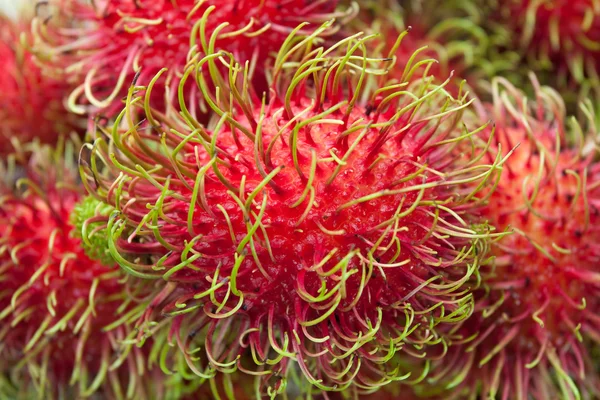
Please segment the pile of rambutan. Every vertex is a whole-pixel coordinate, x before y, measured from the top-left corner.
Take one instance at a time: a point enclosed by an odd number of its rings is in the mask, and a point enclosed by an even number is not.
[[[334,0],[51,0],[24,4],[16,19],[0,16],[0,374],[0,399],[169,399],[488,399],[600,399],[600,162],[596,94],[600,94],[600,5],[593,1],[459,0]]]

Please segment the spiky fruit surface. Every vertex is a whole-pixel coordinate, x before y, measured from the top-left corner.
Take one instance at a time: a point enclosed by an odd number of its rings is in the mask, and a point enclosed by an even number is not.
[[[75,185],[77,173],[74,155],[76,144],[71,142],[60,143],[56,149],[35,143],[20,146],[21,152],[10,156],[2,166],[2,177],[8,181],[1,188],[0,215],[0,334],[0,373],[8,375],[7,382],[22,390],[17,398],[28,398],[26,388],[30,388],[37,396],[45,399],[86,397],[100,390],[104,398],[145,397],[146,389],[143,384],[145,377],[143,352],[137,348],[122,350],[119,344],[127,332],[127,318],[122,316],[136,307],[132,292],[128,292],[118,268],[106,266],[91,260],[84,253],[80,240],[73,235],[74,228],[69,221],[70,214],[81,196],[81,190]],[[160,389],[160,380],[156,380],[156,391]],[[9,160],[18,161],[19,167]]]
[[[464,395],[480,389],[481,398],[495,397],[516,399],[561,397],[567,399],[598,397],[598,374],[591,369],[587,342],[600,340],[600,293],[599,202],[600,166],[594,160],[596,152],[583,153],[583,138],[578,125],[569,129],[565,123],[564,105],[557,94],[548,88],[537,88],[537,97],[532,104],[518,91],[502,78],[494,81],[494,104],[489,105],[488,113],[496,120],[495,143],[490,154],[505,154],[518,144],[505,166],[505,174],[499,181],[497,190],[490,196],[484,214],[497,229],[515,232],[497,241],[492,248],[494,261],[480,270],[484,290],[476,294],[476,311],[456,333],[456,346],[450,346],[450,354],[429,379],[434,382],[450,382],[449,387],[458,388],[457,393]]]
[[[396,352],[426,355],[426,347],[441,344],[434,330],[465,318],[471,311],[471,296],[465,282],[476,272],[487,245],[487,234],[466,223],[464,218],[479,207],[478,191],[466,182],[484,185],[499,163],[475,166],[482,145],[476,131],[467,131],[460,123],[467,102],[452,97],[428,79],[404,85],[378,88],[375,82],[384,71],[386,60],[368,58],[369,38],[356,35],[327,48],[317,46],[328,23],[307,38],[294,37],[280,50],[273,71],[272,95],[268,104],[251,98],[246,89],[243,69],[226,53],[209,54],[187,69],[183,79],[193,72],[202,78],[207,68],[213,81],[225,82],[212,94],[202,80],[199,87],[220,120],[206,129],[185,112],[179,121],[168,120],[149,110],[139,126],[132,116],[140,98],[131,87],[124,112],[106,138],[98,138],[91,148],[84,184],[119,211],[108,220],[110,253],[124,269],[139,277],[169,282],[152,303],[141,322],[151,322],[161,312],[173,317],[157,326],[141,326],[145,334],[171,323],[167,340],[176,342],[194,373],[207,377],[238,369],[263,376],[260,392],[272,394],[284,390],[289,367],[296,362],[308,381],[323,390],[341,390],[349,386],[376,387],[409,375],[393,357]],[[229,64],[230,73],[219,77],[216,64]],[[144,133],[149,123],[161,134]],[[251,360],[239,358],[248,349]]]
[[[50,22],[44,25],[38,19],[33,27],[39,39],[35,49],[40,58],[47,61],[48,66],[57,70],[66,70],[66,75],[80,86],[71,95],[71,108],[78,113],[102,110],[106,113],[121,108],[120,97],[124,96],[135,75],[139,72],[138,83],[145,85],[163,68],[170,69],[165,79],[170,89],[163,93],[155,92],[153,104],[163,109],[178,100],[171,97],[177,93],[178,79],[195,52],[203,55],[210,51],[223,49],[235,54],[239,61],[250,61],[249,68],[261,75],[266,57],[279,49],[289,32],[302,23],[321,23],[341,14],[336,12],[337,1],[275,0],[211,0],[207,1],[187,0],[107,0],[91,2],[80,0],[53,0],[48,3],[53,12],[62,16],[58,20],[75,27],[67,30]],[[197,101],[198,88],[193,88],[186,94],[191,110]],[[261,80],[256,77],[253,83]]]
[[[20,35],[25,33],[25,39],[28,40],[28,25],[23,21],[15,22],[0,15],[0,94],[0,119],[2,123],[0,127],[0,154],[5,155],[13,150],[12,138],[18,138],[22,143],[37,138],[46,143],[52,143],[56,141],[59,134],[69,132],[73,127],[74,119],[68,115],[62,101],[64,96],[68,93],[68,87],[62,82],[50,76],[44,76],[40,67],[36,65],[31,54],[27,52],[20,42]]]

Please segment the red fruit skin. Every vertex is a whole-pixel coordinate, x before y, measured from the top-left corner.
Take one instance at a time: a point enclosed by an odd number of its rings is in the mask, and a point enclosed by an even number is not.
[[[282,390],[291,365],[296,363],[308,380],[322,390],[340,390],[354,384],[372,387],[402,372],[386,363],[400,350],[420,355],[423,344],[435,340],[430,326],[454,322],[470,313],[469,295],[455,293],[478,265],[477,252],[484,252],[483,236],[461,220],[480,205],[471,185],[462,185],[463,180],[486,183],[478,171],[469,169],[469,161],[478,147],[464,151],[455,126],[462,117],[463,102],[452,99],[437,86],[409,85],[406,90],[425,96],[423,106],[413,110],[415,97],[398,94],[395,87],[376,89],[361,87],[357,80],[374,78],[366,71],[350,77],[346,91],[339,85],[350,67],[327,70],[348,55],[334,52],[317,60],[305,57],[305,48],[287,49],[280,51],[294,67],[271,72],[277,78],[269,104],[253,103],[242,95],[229,111],[213,109],[226,122],[197,130],[189,118],[174,125],[156,115],[147,117],[163,134],[164,146],[158,146],[159,135],[145,135],[146,124],[129,120],[128,141],[115,134],[112,148],[119,150],[100,175],[85,167],[85,183],[121,211],[109,221],[111,253],[124,268],[140,277],[166,279],[169,283],[155,299],[142,322],[151,322],[160,312],[174,317],[168,338],[190,355],[190,348],[203,347],[206,357],[187,361],[202,376],[212,370],[253,372],[257,368],[272,382],[271,390]],[[110,160],[101,139],[92,151],[92,160]],[[311,73],[295,80],[301,70],[324,62],[313,82]],[[360,42],[348,41],[357,60],[363,59]],[[233,94],[240,81],[221,86],[226,98]],[[249,363],[238,357],[249,350],[253,356]],[[151,260],[136,260],[136,254],[152,254]],[[441,287],[427,280],[440,280]],[[406,344],[397,350],[394,342]]]
[[[168,68],[168,72],[160,82],[167,85],[170,90],[153,95],[152,105],[159,110],[167,109],[176,103],[179,80],[191,56],[191,47],[197,46],[194,51],[202,57],[211,47],[218,50],[222,49],[235,54],[237,60],[244,62],[248,61],[255,72],[253,84],[260,95],[266,89],[265,78],[262,73],[266,59],[279,49],[290,32],[300,24],[308,22],[315,26],[302,28],[302,33],[311,31],[330,18],[345,15],[336,11],[337,1],[275,0],[212,0],[199,2],[195,0],[109,0],[95,1],[94,5],[78,0],[51,0],[50,4],[53,14],[59,13],[62,24],[53,25],[51,21],[43,30],[39,20],[33,25],[39,39],[35,49],[40,58],[47,61],[48,67],[59,70],[67,69],[67,78],[78,86],[71,96],[72,109],[77,112],[112,114],[122,107],[120,98],[126,95],[126,89],[139,71],[136,83],[146,85],[163,68]],[[198,104],[198,88],[191,84],[185,95],[190,109],[200,113],[206,110],[206,104]],[[64,25],[76,25],[67,30]],[[335,34],[336,27],[329,30]],[[213,34],[217,35],[211,44]]]
[[[71,161],[60,160],[63,152],[33,143],[20,146],[22,153],[12,155],[22,162],[18,170],[1,169],[4,180],[25,179],[15,187],[9,182],[1,187],[0,218],[0,346],[0,373],[6,373],[21,390],[32,389],[37,397],[52,399],[60,397],[79,398],[100,391],[106,399],[121,398],[114,388],[126,393],[128,388],[140,398],[147,398],[142,378],[144,353],[141,349],[134,348],[122,357],[120,343],[128,333],[126,323],[104,332],[103,328],[114,322],[125,312],[132,310],[136,302],[126,301],[125,288],[115,267],[108,267],[90,259],[86,256],[69,220],[70,214],[83,193],[75,184],[77,174]],[[160,390],[161,380],[155,381],[156,391]],[[70,143],[64,147],[74,151]],[[38,376],[30,371],[40,371]],[[151,377],[152,371],[144,371]],[[98,377],[99,381],[92,383]]]
[[[302,197],[303,180],[293,168],[293,161],[288,145],[283,142],[276,142],[270,157],[270,165],[289,166],[279,172],[274,187],[267,200],[269,207],[262,220],[269,228],[269,240],[274,259],[270,259],[267,248],[257,248],[258,257],[266,274],[254,267],[255,260],[246,259],[239,268],[244,272],[238,284],[239,290],[249,294],[245,299],[248,313],[257,318],[267,309],[276,315],[295,314],[290,308],[297,300],[296,285],[306,285],[306,292],[315,293],[319,287],[314,274],[297,269],[315,259],[323,259],[331,249],[336,248],[342,254],[347,254],[355,248],[366,248],[363,237],[371,228],[392,217],[400,198],[405,197],[411,204],[417,197],[417,192],[387,197],[339,211],[349,200],[387,189],[393,177],[409,175],[415,171],[414,163],[423,158],[430,158],[430,164],[442,163],[428,154],[420,154],[420,142],[413,138],[421,131],[419,126],[406,131],[406,145],[386,144],[376,152],[386,157],[375,169],[367,170],[374,157],[369,157],[368,151],[375,148],[374,140],[364,139],[365,144],[355,151],[347,163],[351,166],[330,184],[325,183],[334,174],[335,166],[331,164],[318,167],[314,178],[315,198],[320,207],[311,208],[303,223],[297,225],[299,210],[288,206]],[[222,268],[230,271],[234,265],[233,253],[236,246],[231,241],[227,221],[224,217],[211,217],[207,212],[198,209],[194,211],[192,232],[185,226],[164,226],[165,233],[174,246],[202,234],[207,238],[194,248],[205,256],[194,264],[202,270],[210,270],[216,260],[222,261]],[[399,282],[412,277],[418,280],[427,276],[427,269],[421,259],[417,259],[418,250],[408,244],[399,258],[412,260],[406,270],[389,272],[386,285],[382,279],[374,279],[371,285],[371,302],[359,302],[353,307],[369,314],[372,310],[372,303],[387,306],[407,295],[410,290]],[[228,155],[244,160],[221,172],[232,187],[240,187],[243,175],[250,193],[263,179],[257,167],[244,161],[250,160],[252,143],[242,138],[236,143],[232,131],[226,131],[219,134],[218,146]],[[237,204],[220,181],[213,177],[205,183],[206,201],[210,204],[219,204],[226,210],[238,243],[245,237],[246,221]],[[348,143],[337,142],[342,129],[321,129],[316,125],[305,138],[298,138],[298,148],[313,148],[317,159],[331,157],[330,151],[344,154],[354,137],[348,138]],[[418,242],[426,237],[427,230],[419,224],[427,224],[426,210],[417,212],[407,224],[415,228],[404,236],[404,240]],[[278,131],[277,127],[289,122],[289,118],[276,118],[276,125],[270,123],[270,119],[263,124],[262,133],[266,144],[272,142]],[[188,163],[198,158],[200,166],[210,163],[210,154],[194,155],[194,147],[187,149]],[[297,115],[310,106],[310,98],[298,98],[292,109],[292,115]],[[187,204],[176,204],[172,218],[187,218]],[[357,110],[350,115],[348,125],[367,118],[362,110]],[[359,284],[359,277],[353,277],[346,283],[348,291],[353,292]],[[197,274],[180,274],[178,281],[199,280]],[[339,304],[346,308],[354,303],[354,297],[349,296]],[[342,120],[345,110],[330,114],[331,118]],[[301,167],[308,168],[310,159],[303,153]],[[275,106],[274,113],[266,117],[277,116],[283,109]],[[426,191],[425,196],[437,197],[442,195]],[[381,258],[390,259],[395,254],[390,251]],[[324,230],[345,232],[339,236]],[[324,104],[325,110],[335,104]],[[334,264],[324,266],[326,270],[332,268]],[[373,130],[370,137],[377,138]]]
[[[28,32],[28,24],[23,21],[14,22],[0,15],[0,72],[0,117],[2,123],[0,127],[0,155],[6,155],[14,150],[10,139],[16,138],[21,142],[26,142],[35,138],[45,143],[55,143],[59,135],[68,133],[75,127],[76,121],[72,116],[68,114],[63,104],[63,97],[69,92],[69,87],[63,82],[51,76],[47,76],[35,62],[32,55],[25,49],[20,41],[20,35],[24,34],[27,41],[31,38]]]
[[[600,224],[600,166],[595,160],[595,151],[583,151],[582,140],[575,131],[568,131],[565,122],[564,105],[557,94],[545,87],[543,92],[535,80],[538,104],[527,107],[525,96],[499,77],[494,82],[494,104],[486,105],[485,118],[493,117],[495,121],[495,142],[490,155],[513,153],[504,165],[506,171],[482,212],[484,217],[501,232],[514,232],[497,241],[492,248],[493,260],[481,270],[483,289],[475,295],[476,306],[474,315],[463,323],[446,358],[436,366],[429,381],[443,384],[456,379],[453,399],[478,391],[482,399],[491,396],[514,399],[539,398],[553,398],[559,394],[561,398],[597,398],[600,379],[592,367],[591,342],[600,343]]]

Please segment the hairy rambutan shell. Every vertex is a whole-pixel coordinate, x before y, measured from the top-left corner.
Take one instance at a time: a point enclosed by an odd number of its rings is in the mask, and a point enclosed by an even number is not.
[[[351,7],[347,12],[336,12],[337,1],[275,0],[104,0],[91,2],[80,0],[52,0],[48,2],[51,13],[60,15],[44,25],[39,17],[32,26],[37,36],[36,52],[49,68],[66,72],[66,77],[78,85],[70,97],[71,110],[79,113],[103,111],[105,115],[121,108],[120,100],[136,75],[138,84],[147,85],[159,70],[166,67],[168,71],[161,82],[166,82],[168,90],[164,93],[155,92],[152,100],[153,106],[165,109],[175,102],[179,78],[195,54],[203,55],[216,49],[232,52],[240,62],[249,62],[249,69],[256,74],[251,85],[265,80],[261,76],[265,59],[278,50],[289,33],[302,23],[322,23],[334,17],[350,17],[354,11]],[[186,94],[189,108],[194,111],[206,109],[204,104],[197,104],[198,90],[193,85]],[[338,26],[331,25],[328,34],[334,34]],[[63,21],[56,25],[53,20]]]
[[[76,121],[73,116],[68,114],[62,100],[68,94],[69,90],[65,83],[51,76],[46,76],[38,65],[34,62],[33,57],[21,43],[20,35],[24,35],[23,40],[29,40],[28,24],[22,21],[15,22],[4,17],[0,14],[0,119],[2,123],[0,127],[0,155],[5,155],[14,150],[11,141],[13,137],[21,142],[26,142],[35,138],[45,143],[54,143],[60,134],[65,134],[74,128]]]
[[[427,346],[444,346],[435,329],[465,318],[472,310],[470,287],[464,285],[477,270],[488,243],[486,227],[471,226],[464,220],[481,205],[477,194],[500,164],[500,160],[475,166],[487,144],[478,139],[479,128],[469,132],[460,122],[469,101],[454,98],[429,79],[381,87],[376,84],[390,60],[369,57],[366,51],[372,37],[357,34],[329,47],[319,47],[321,33],[329,27],[327,23],[307,38],[291,35],[276,58],[269,102],[253,98],[246,88],[247,72],[226,52],[210,53],[187,68],[180,89],[192,73],[218,120],[208,127],[200,125],[181,103],[182,118],[171,121],[147,108],[144,122],[132,120],[150,93],[137,94],[137,86],[130,89],[126,105],[111,131],[99,126],[100,137],[88,147],[83,180],[90,191],[118,210],[107,220],[110,253],[123,269],[138,277],[168,281],[142,318],[141,332],[154,335],[156,343],[177,343],[191,371],[207,379],[217,372],[239,371],[262,376],[262,391],[271,395],[284,390],[290,366],[296,364],[309,382],[322,390],[342,390],[350,386],[373,388],[411,376],[394,357],[396,353],[427,355]],[[221,84],[215,93],[209,92],[204,75]],[[172,317],[155,325],[145,325],[164,315]],[[229,65],[229,73],[221,75],[216,65]],[[240,357],[249,350],[250,360]]]
[[[522,399],[535,398],[589,399],[598,397],[598,374],[592,367],[591,342],[600,342],[600,211],[600,167],[595,160],[596,152],[585,147],[582,130],[574,119],[567,127],[564,106],[559,95],[549,88],[541,88],[533,78],[537,96],[530,101],[502,77],[492,83],[494,101],[484,112],[485,118],[492,116],[496,122],[494,143],[489,150],[491,159],[515,149],[505,164],[505,172],[482,212],[490,224],[513,234],[504,236],[492,245],[493,261],[480,269],[483,288],[475,294],[476,305],[474,314],[456,329],[446,358],[436,366],[428,382],[437,384],[437,389],[450,388],[458,399],[469,394],[483,398]],[[585,121],[590,127],[594,127],[591,109],[584,108],[591,121]]]
[[[36,142],[19,146],[19,152],[11,154],[1,165],[0,173],[5,181],[0,188],[0,374],[6,375],[5,389],[11,385],[19,389],[18,398],[30,398],[30,392],[43,399],[87,397],[99,391],[105,399],[152,398],[160,390],[161,380],[145,369],[145,355],[141,349],[120,346],[132,326],[127,316],[138,307],[135,295],[139,294],[141,286],[132,291],[126,285],[116,265],[109,267],[88,259],[69,220],[71,212],[83,193],[77,182],[76,152],[79,142],[61,141],[56,148]],[[151,393],[145,385],[150,382],[155,386]]]

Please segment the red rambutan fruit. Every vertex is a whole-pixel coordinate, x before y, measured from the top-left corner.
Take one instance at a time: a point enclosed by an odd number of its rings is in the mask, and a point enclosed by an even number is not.
[[[87,257],[70,216],[74,210],[93,217],[95,209],[88,201],[77,205],[83,194],[77,184],[76,145],[74,141],[60,141],[56,148],[34,142],[22,146],[2,163],[1,174],[6,181],[0,188],[0,374],[8,378],[2,385],[7,388],[10,384],[19,389],[17,398],[42,398],[46,399],[83,398],[98,392],[106,399],[151,398],[160,391],[161,380],[144,368],[144,352],[138,348],[123,348],[120,344],[131,327],[127,314],[138,307],[135,296],[141,290],[129,291],[118,268],[104,265]],[[152,392],[146,386],[150,381],[153,385]]]
[[[68,93],[69,89],[64,83],[50,76],[46,76],[34,61],[32,56],[21,43],[20,38],[22,34],[28,39],[28,25],[21,21],[15,22],[0,15],[0,72],[0,118],[2,122],[0,129],[0,155],[5,155],[13,151],[12,138],[16,138],[20,142],[26,142],[35,138],[45,143],[52,143],[56,141],[59,134],[67,134],[73,128],[76,121],[67,112],[62,100]]]
[[[492,116],[495,121],[495,140],[490,149],[490,157],[503,156],[514,148],[513,152],[504,165],[505,172],[482,212],[489,224],[513,234],[504,236],[492,245],[492,261],[481,268],[482,289],[475,294],[475,313],[456,329],[450,342],[449,353],[434,369],[427,382],[435,384],[438,389],[451,389],[458,399],[466,396],[509,399],[598,399],[599,375],[593,370],[589,342],[600,343],[600,211],[600,165],[595,161],[596,153],[585,146],[582,130],[574,119],[566,125],[564,104],[557,93],[532,79],[537,95],[532,102],[502,77],[492,82],[494,101],[482,112],[485,118]],[[590,117],[589,125],[593,127],[592,109],[586,106],[584,113]]]
[[[111,131],[99,127],[100,137],[89,147],[82,178],[89,191],[118,210],[107,221],[109,251],[122,268],[139,277],[168,281],[141,319],[140,336],[154,333],[155,341],[167,353],[175,343],[192,372],[204,378],[237,370],[262,376],[260,392],[273,396],[286,388],[286,376],[294,364],[319,390],[342,390],[350,386],[373,388],[410,376],[394,358],[396,352],[426,356],[428,346],[443,345],[435,330],[440,325],[453,324],[471,314],[470,286],[463,285],[477,270],[488,243],[486,227],[472,226],[465,219],[481,205],[477,194],[501,163],[497,160],[486,166],[478,162],[486,145],[477,139],[480,128],[469,132],[460,121],[470,102],[454,98],[429,79],[381,87],[377,83],[389,60],[368,57],[366,50],[372,37],[356,34],[328,47],[321,47],[319,34],[327,25],[308,37],[290,35],[276,58],[268,103],[252,97],[245,84],[247,71],[227,52],[209,53],[186,69],[180,88],[191,74],[199,78],[199,89],[219,120],[204,128],[182,106],[180,120],[167,119],[147,108],[144,120],[136,122],[134,108],[144,107],[138,86],[131,87],[126,104]],[[222,83],[213,94],[203,76]],[[216,64],[229,66],[227,74],[221,76]]]
[[[554,65],[554,69],[568,69],[569,75],[581,84],[586,78],[598,79],[598,61],[600,61],[600,5],[594,0],[555,0],[549,1],[527,0],[500,0],[497,7],[516,34],[514,39],[518,41],[517,45],[526,50],[526,57],[533,60],[532,65],[539,64],[546,68],[550,65]]]
[[[111,112],[106,108],[113,106],[112,110],[121,109],[120,97],[126,95],[127,88],[138,72],[137,82],[146,86],[162,67],[169,70],[165,80],[168,90],[152,97],[153,106],[164,109],[178,100],[170,97],[177,93],[178,81],[188,62],[198,53],[202,56],[213,49],[223,49],[233,53],[240,62],[249,62],[248,68],[257,75],[262,74],[264,60],[280,48],[287,35],[300,24],[315,23],[319,24],[334,17],[352,15],[352,9],[345,13],[336,11],[337,0],[243,0],[104,0],[91,2],[82,0],[50,0],[50,11],[61,16],[58,20],[71,27],[67,29],[51,20],[44,25],[39,17],[32,26],[38,37],[36,52],[50,68],[66,71],[66,76],[78,85],[71,95],[69,104],[72,110],[79,113],[101,111],[105,114]],[[195,111],[198,94],[197,87],[191,87],[186,96],[189,108]],[[265,80],[257,76],[249,83],[256,84]],[[333,24],[328,31],[331,35],[337,28]],[[200,104],[199,109],[204,109],[206,105]],[[300,31],[307,32],[304,26]]]

